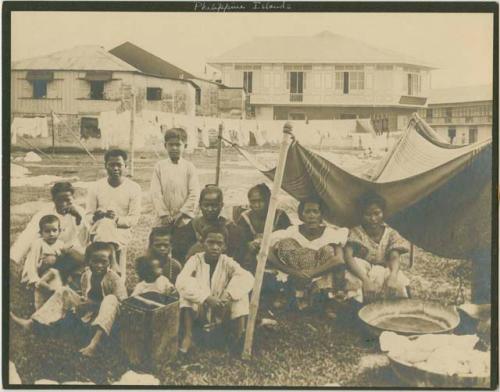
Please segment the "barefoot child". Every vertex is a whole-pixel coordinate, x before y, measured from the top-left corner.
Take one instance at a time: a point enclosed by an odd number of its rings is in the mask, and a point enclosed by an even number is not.
[[[114,249],[111,244],[96,242],[88,246],[85,253],[85,260],[88,265],[81,278],[82,296],[78,294],[70,288],[64,287],[57,290],[44,305],[33,314],[30,319],[22,319],[16,316],[11,311],[11,319],[25,330],[31,330],[34,323],[50,326],[66,317],[69,312],[74,312],[85,324],[89,324],[95,331],[90,343],[79,351],[85,356],[93,356],[104,335],[109,335],[119,311],[120,302],[127,297],[125,286],[119,276],[109,268],[111,260],[114,256]]]
[[[194,165],[182,157],[184,149],[187,145],[187,134],[185,130],[181,128],[173,128],[166,131],[164,137],[164,145],[170,158],[158,162],[155,166],[151,181],[150,191],[154,208],[158,218],[158,224],[163,226],[172,225],[176,226],[188,223],[190,219],[194,218],[197,206],[196,202],[199,192],[198,174]]]
[[[26,258],[22,273],[21,282],[30,285],[34,285],[35,307],[37,309],[52,295],[55,290],[63,285],[59,272],[55,269],[58,259],[61,255],[64,249],[64,243],[59,238],[61,230],[59,217],[52,215],[44,215],[39,222],[39,232],[41,237],[34,240],[30,245]]]
[[[131,296],[136,296],[148,292],[155,292],[166,295],[173,295],[176,291],[175,287],[167,277],[163,275],[163,270],[161,262],[157,257],[147,256],[136,258],[136,270],[137,274],[141,280],[134,289]]]
[[[401,255],[408,252],[408,243],[395,231],[384,223],[385,199],[372,192],[362,195],[358,202],[361,215],[361,225],[350,230],[347,244],[345,250],[345,258],[348,269],[346,276],[349,295],[356,293],[354,297],[358,302],[368,302],[378,297],[393,298],[408,298],[407,288],[410,280],[400,271]]]
[[[204,232],[202,237],[204,252],[196,254],[189,259],[177,279],[176,286],[180,296],[181,319],[183,334],[180,350],[184,354],[188,352],[192,343],[192,335],[193,323],[195,319],[206,321],[210,324],[231,322],[233,329],[233,343],[236,344],[240,342],[244,332],[246,317],[249,313],[249,293],[253,286],[254,279],[251,273],[243,269],[236,261],[224,254],[226,249],[227,231],[223,226],[209,226]]]
[[[89,189],[87,197],[86,215],[90,230],[90,242],[111,242],[115,245],[120,266],[112,265],[113,270],[122,274],[125,269],[126,259],[126,247],[131,239],[131,230],[138,222],[141,210],[141,189],[138,184],[124,176],[127,159],[127,152],[116,149],[107,151],[104,158],[107,177],[96,181]]]
[[[153,228],[149,237],[149,241],[148,256],[155,257],[159,261],[162,268],[163,274],[170,282],[175,283],[177,277],[182,269],[182,265],[175,259],[171,257],[171,242],[172,232],[171,228],[162,226]]]

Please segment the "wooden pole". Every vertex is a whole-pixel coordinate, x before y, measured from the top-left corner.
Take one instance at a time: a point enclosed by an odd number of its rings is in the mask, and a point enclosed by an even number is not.
[[[250,359],[252,352],[253,338],[260,297],[261,288],[270,245],[270,241],[278,200],[278,195],[281,188],[284,172],[292,128],[291,124],[287,122],[284,126],[283,131],[283,135],[277,169],[275,173],[271,197],[267,214],[265,224],[261,246],[257,259],[257,266],[255,275],[255,279],[250,306],[250,311],[247,326],[242,359]]]
[[[55,128],[54,113],[55,112],[51,111],[52,133],[52,155],[54,155],[55,151]]]
[[[218,136],[217,152],[216,173],[215,183],[218,187],[220,180],[220,171],[221,163],[222,145],[223,125],[222,121],[219,125]]]
[[[49,155],[44,152],[35,146],[21,135],[20,133],[18,136],[21,140],[22,140],[29,146],[40,153],[45,156],[49,159],[52,160],[53,158]]]
[[[133,91],[131,96],[132,98],[131,112],[130,123],[130,133],[129,156],[129,173],[132,178],[134,175],[134,149],[135,127],[135,115],[136,105],[135,94]]]

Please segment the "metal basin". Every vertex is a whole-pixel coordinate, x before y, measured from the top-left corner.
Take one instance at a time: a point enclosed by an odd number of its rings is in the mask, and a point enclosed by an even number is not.
[[[384,331],[391,331],[399,334],[408,335],[412,335],[445,333],[453,331],[458,325],[460,321],[460,317],[455,307],[442,305],[436,302],[413,299],[403,299],[399,300],[382,301],[369,304],[365,306],[358,312],[358,316],[373,334],[378,336]]]

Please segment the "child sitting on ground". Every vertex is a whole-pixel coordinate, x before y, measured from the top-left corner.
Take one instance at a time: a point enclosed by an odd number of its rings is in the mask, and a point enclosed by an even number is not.
[[[28,331],[32,329],[35,323],[50,326],[64,319],[71,313],[76,313],[83,323],[88,324],[95,328],[95,332],[89,344],[80,350],[81,355],[93,357],[104,335],[109,336],[119,311],[121,301],[127,297],[126,289],[120,277],[110,269],[110,264],[114,256],[114,248],[112,244],[98,242],[94,242],[87,247],[85,254],[86,269],[81,278],[82,295],[78,294],[69,287],[61,287],[28,319],[23,319],[10,313],[12,320],[23,329]]]
[[[407,298],[409,281],[400,269],[401,255],[408,252],[408,243],[400,236],[398,232],[391,228],[384,222],[385,200],[375,193],[369,192],[362,195],[358,201],[361,225],[355,227],[350,230],[348,239],[344,254],[348,270],[346,275],[348,295],[353,297],[359,302],[367,302],[383,298]]]
[[[156,258],[160,263],[163,271],[163,275],[171,282],[175,284],[177,277],[182,269],[182,265],[175,259],[171,255],[171,245],[172,231],[171,226],[154,227],[150,234],[149,239],[148,256]]]
[[[149,292],[155,292],[166,295],[173,295],[176,291],[175,287],[167,277],[163,275],[163,271],[162,264],[157,257],[147,256],[143,256],[136,259],[136,271],[141,281],[136,286],[133,291],[131,296],[135,296]]]
[[[39,231],[40,237],[31,243],[25,261],[20,282],[35,286],[34,301],[36,310],[52,295],[55,290],[63,285],[62,279],[56,267],[58,258],[62,253],[64,249],[64,243],[59,240],[60,231],[60,222],[58,217],[54,215],[44,215],[39,222]]]
[[[238,350],[244,333],[246,322],[246,317],[249,313],[249,293],[253,287],[254,279],[252,274],[244,269],[234,260],[225,254],[228,234],[225,226],[208,226],[203,233],[202,239],[204,251],[193,256],[187,261],[176,282],[176,287],[180,295],[181,321],[183,335],[180,347],[181,354],[187,354],[192,344],[193,320],[206,321],[208,325],[232,322],[232,348]]]

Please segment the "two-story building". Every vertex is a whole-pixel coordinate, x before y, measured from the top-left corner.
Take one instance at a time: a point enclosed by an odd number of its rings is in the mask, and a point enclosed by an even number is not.
[[[178,79],[182,79],[190,82],[194,87],[196,91],[196,115],[226,118],[241,118],[245,116],[245,100],[246,96],[242,87],[229,87],[217,82],[199,77],[184,70],[130,42],[126,42],[110,50],[110,53],[136,68],[145,74]]]
[[[452,144],[457,144],[462,145],[484,140],[492,137],[492,126],[493,92],[492,85],[479,85],[475,86],[457,87],[431,90],[427,108],[420,111],[421,115],[431,127]]]
[[[376,48],[359,41],[328,32],[323,32],[313,36],[259,37],[210,60],[209,64],[220,71],[224,85],[244,88],[249,96],[252,111],[257,119],[286,119],[297,120],[371,118],[377,131],[404,129],[410,114],[425,106],[429,92],[431,79],[430,72],[433,67],[420,61],[392,51]]]
[[[75,144],[75,135],[82,137],[99,137],[99,117],[101,113],[130,108],[132,92],[134,94],[139,110],[177,113],[194,116],[196,90],[192,83],[187,80],[149,75],[144,73],[98,46],[80,46],[35,58],[13,62],[11,69],[11,118],[23,118],[46,117],[50,134],[45,140],[37,140],[37,144],[42,147],[52,144],[54,139],[58,145]],[[62,121],[56,123],[52,121],[52,112]],[[124,133],[128,135],[128,129],[124,129]]]

